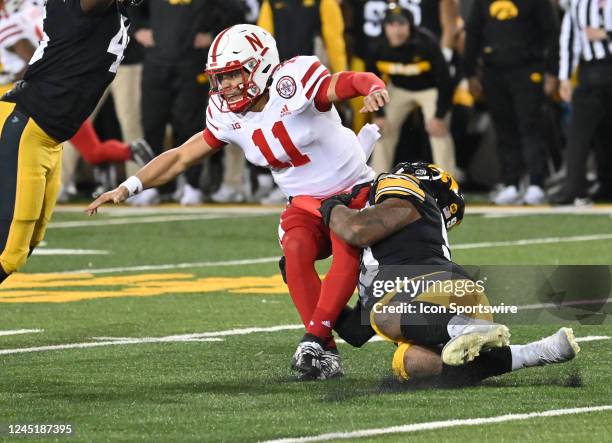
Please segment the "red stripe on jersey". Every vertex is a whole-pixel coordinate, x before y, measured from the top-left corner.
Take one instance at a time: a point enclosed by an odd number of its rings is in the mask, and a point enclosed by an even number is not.
[[[318,61],[317,61],[311,65],[304,76],[301,81],[303,87],[305,87],[307,82],[308,82],[314,73],[321,65],[322,64]]]
[[[226,145],[226,143],[219,140],[212,134],[208,128],[205,128],[203,132],[203,138],[206,143],[213,149],[219,149]]]
[[[5,40],[16,35],[22,34],[24,37],[25,39],[25,35],[21,30],[17,30],[7,35],[0,36],[0,44],[2,44]]]
[[[329,71],[327,69],[321,73],[317,79],[306,93],[306,97],[309,101],[311,97],[315,90],[315,88],[321,79],[329,75]]]
[[[213,50],[212,48],[213,53],[212,62],[216,64],[217,54],[217,50],[222,37],[228,30],[232,28],[233,27],[228,27],[219,34],[215,40]]]
[[[3,28],[0,28],[0,36],[3,33],[8,32],[8,31],[18,27],[16,24],[11,24]]]
[[[211,123],[211,122],[207,117],[206,122],[206,123],[212,127],[216,130],[218,131],[219,129],[218,127]]]

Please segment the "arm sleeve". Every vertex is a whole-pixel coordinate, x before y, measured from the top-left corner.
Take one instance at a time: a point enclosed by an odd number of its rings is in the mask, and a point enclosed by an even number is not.
[[[274,36],[274,27],[273,14],[271,6],[268,0],[264,0],[261,6],[260,13],[259,17],[257,21],[257,25],[261,27],[267,31]]]
[[[472,77],[475,75],[477,62],[480,54],[483,43],[483,27],[482,8],[479,0],[477,0],[473,3],[466,29],[466,37],[464,61],[464,69],[467,77]]]
[[[340,72],[346,69],[347,65],[347,60],[346,47],[344,37],[344,22],[341,10],[337,0],[322,0],[320,5],[321,31],[322,36],[327,52],[332,72]]]
[[[146,28],[150,28],[149,19],[149,2],[143,2],[139,7],[135,8],[129,8],[128,11],[130,19],[131,24],[130,31],[134,32],[140,29]]]

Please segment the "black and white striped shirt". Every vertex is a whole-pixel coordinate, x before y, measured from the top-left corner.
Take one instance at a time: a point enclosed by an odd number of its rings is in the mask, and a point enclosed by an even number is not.
[[[564,81],[570,78],[581,60],[587,62],[608,59],[612,61],[612,16],[612,0],[571,0],[565,13],[562,25],[560,39],[560,63],[559,78]],[[605,29],[608,34],[607,40],[589,41],[586,35],[586,27]]]

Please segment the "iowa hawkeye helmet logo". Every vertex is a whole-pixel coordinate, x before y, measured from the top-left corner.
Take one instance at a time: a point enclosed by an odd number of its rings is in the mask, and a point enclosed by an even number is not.
[[[296,91],[296,85],[295,81],[292,77],[288,76],[283,76],[278,80],[276,87],[278,93],[282,98],[289,99],[295,95]]]
[[[512,1],[508,0],[499,0],[494,2],[490,6],[490,13],[491,17],[495,18],[500,21],[504,21],[513,19],[519,16],[519,11],[516,5]]]

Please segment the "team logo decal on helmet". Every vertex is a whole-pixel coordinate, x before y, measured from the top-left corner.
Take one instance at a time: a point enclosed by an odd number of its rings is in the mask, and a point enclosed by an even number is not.
[[[435,165],[422,162],[414,162],[412,163],[401,163],[394,167],[392,173],[409,174],[420,180],[421,185],[425,186],[436,200],[436,202],[443,216],[447,229],[450,229],[460,223],[463,217],[465,209],[465,202],[456,180],[446,171]]]
[[[289,99],[294,96],[297,89],[295,81],[292,77],[288,76],[282,76],[278,81],[276,85],[277,92],[282,98]]]
[[[275,67],[279,64],[279,56],[274,38],[264,29],[254,25],[242,24],[230,27],[219,33],[212,43],[208,56],[206,71],[209,77],[211,86],[210,95],[220,97],[220,103],[213,102],[223,112],[245,112],[252,105],[256,98],[262,95],[268,87]]]

